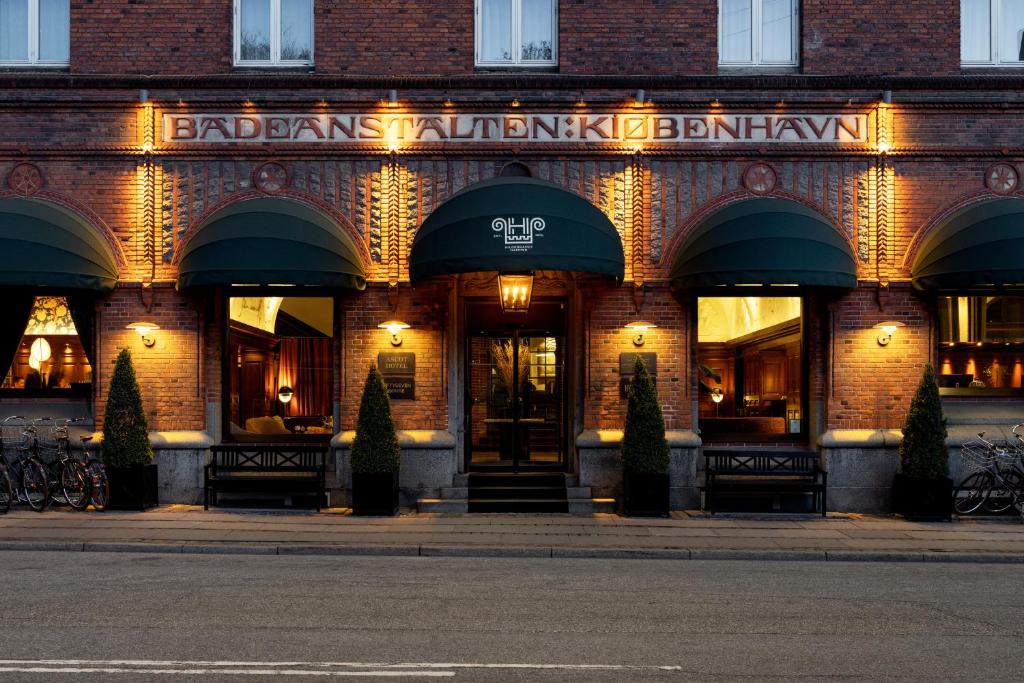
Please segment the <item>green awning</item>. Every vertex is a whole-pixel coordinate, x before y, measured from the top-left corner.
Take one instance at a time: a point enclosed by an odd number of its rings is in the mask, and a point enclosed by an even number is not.
[[[795,285],[854,289],[857,283],[856,264],[848,242],[823,216],[797,202],[772,198],[762,198],[743,201],[717,211],[697,226],[681,247],[671,271],[672,286],[676,289],[702,288],[725,285]]]
[[[118,277],[118,270],[112,250],[99,233],[82,218],[58,205],[26,198],[0,199],[0,287],[43,288],[64,291],[73,290],[106,291],[113,289]]]
[[[923,242],[911,270],[914,287],[921,290],[936,290],[959,291],[974,289],[986,289],[1011,285],[1024,285],[1024,199],[1008,198],[983,202],[957,212],[937,226]]]
[[[315,209],[291,200],[268,198],[240,202],[217,214],[199,228],[184,246],[179,266],[178,288],[242,285],[288,285],[359,289],[365,288],[365,274],[355,247],[341,227]]]
[[[490,271],[513,272],[544,270],[571,271],[604,275],[620,280],[624,277],[624,253],[618,232],[607,216],[583,197],[551,183],[527,177],[504,176],[475,184],[456,194],[432,212],[419,228],[409,256],[410,277],[413,282],[429,277],[457,273]]]

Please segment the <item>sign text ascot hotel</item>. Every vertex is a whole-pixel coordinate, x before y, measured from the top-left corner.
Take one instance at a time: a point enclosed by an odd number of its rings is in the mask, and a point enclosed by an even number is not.
[[[169,143],[291,142],[296,143],[496,143],[500,142],[621,144],[640,143],[866,143],[868,139],[868,119],[866,114],[808,114],[720,113],[696,115],[568,113],[520,114],[381,113],[363,114],[294,113],[252,114],[189,113],[185,114],[165,114],[163,118],[163,139]]]

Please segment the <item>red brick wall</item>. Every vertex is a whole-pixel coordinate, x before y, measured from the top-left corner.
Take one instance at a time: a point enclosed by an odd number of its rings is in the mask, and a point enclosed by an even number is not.
[[[885,301],[884,310],[880,310],[875,287],[861,287],[830,306],[832,321],[831,369],[828,386],[828,429],[864,428],[897,428],[901,427],[925,363],[931,358],[934,343],[928,305],[906,286],[891,286]],[[907,326],[898,329],[888,346],[880,346],[877,342],[879,331],[871,327],[885,320],[901,321]]]
[[[199,317],[191,302],[169,287],[157,288],[154,294],[152,310],[148,312],[141,301],[141,288],[135,286],[121,286],[98,302],[97,325],[99,340],[94,378],[97,387],[96,404],[97,429],[101,428],[113,365],[121,349],[127,347],[131,351],[150,431],[205,430],[205,410],[202,361],[200,352]],[[157,343],[151,348],[144,347],[137,332],[125,329],[128,324],[140,319],[157,323],[161,329],[153,333]]]
[[[802,56],[803,72],[809,74],[840,74],[952,75],[960,72],[959,3],[952,0],[925,0],[897,3],[886,0],[802,0]]]
[[[385,287],[373,286],[362,292],[353,294],[342,304],[342,384],[341,389],[342,413],[341,427],[346,430],[355,428],[361,394],[370,365],[376,362],[378,353],[395,351],[416,353],[415,400],[395,400],[390,404],[396,429],[427,429],[444,430],[448,428],[447,397],[448,346],[443,332],[447,306],[447,295],[444,286],[427,286],[414,289],[403,286],[396,298],[397,310],[392,310]],[[376,326],[393,317],[410,324],[411,328],[402,332],[403,344],[399,347],[392,346],[388,332]]]
[[[620,429],[624,422],[626,401],[620,397],[619,357],[621,353],[644,352],[657,354],[657,389],[668,430],[690,428],[691,414],[689,384],[696,381],[687,369],[689,365],[688,340],[688,310],[665,287],[649,288],[641,311],[637,313],[631,288],[591,286],[583,290],[584,310],[583,332],[585,341],[583,365],[584,429]],[[638,348],[631,342],[635,334],[623,326],[639,317],[658,326],[647,333],[644,346]]]
[[[190,2],[72,0],[71,60],[73,73],[110,73],[212,74],[232,71],[232,3],[228,0],[197,0]],[[559,70],[566,74],[700,74],[717,73],[717,1],[648,0],[626,3],[615,0],[564,0],[560,1]],[[466,74],[474,72],[473,1],[440,3],[427,0],[362,2],[317,0],[315,7],[315,70],[319,73],[386,74]],[[948,0],[893,4],[879,0],[803,0],[801,26],[803,72],[811,74],[953,74],[959,71],[959,4]]]

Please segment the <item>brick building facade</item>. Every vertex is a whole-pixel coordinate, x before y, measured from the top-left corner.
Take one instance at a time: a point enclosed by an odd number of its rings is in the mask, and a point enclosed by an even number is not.
[[[949,265],[925,284],[915,269],[966,226],[1015,213],[1022,194],[1020,71],[962,65],[960,3],[798,2],[793,16],[795,65],[721,66],[719,1],[555,2],[556,50],[544,63],[482,68],[474,2],[313,2],[310,63],[252,66],[239,59],[233,36],[239,10],[228,0],[176,3],[71,0],[67,64],[6,66],[0,77],[0,202],[56,206],[106,245],[118,272],[114,290],[96,292],[91,384],[84,401],[53,393],[20,393],[10,376],[1,400],[15,412],[37,404],[88,412],[99,429],[113,360],[124,345],[132,349],[158,454],[165,500],[196,501],[206,446],[247,432],[231,374],[244,353],[230,338],[230,296],[269,297],[330,297],[329,409],[320,411],[335,446],[333,489],[347,496],[347,453],[366,370],[384,352],[415,353],[414,397],[392,401],[406,458],[403,486],[408,500],[437,498],[477,465],[472,451],[494,450],[498,462],[523,443],[494,427],[491,444],[471,443],[470,407],[511,388],[466,388],[477,324],[467,302],[499,307],[493,267],[409,281],[418,229],[460,191],[491,179],[528,174],[597,206],[621,240],[622,278],[558,268],[534,268],[534,299],[560,305],[559,329],[538,322],[533,364],[529,391],[551,394],[541,422],[557,421],[552,463],[598,495],[617,495],[614,453],[624,414],[622,354],[656,353],[657,385],[673,449],[673,504],[696,506],[702,447],[821,448],[827,456],[837,509],[884,509],[902,422],[924,363],[934,363],[943,375],[954,452],[967,424],[1012,425],[1020,405],[1018,312],[1009,265],[1024,237],[1003,226],[987,247],[974,228],[969,247],[994,256],[978,278],[953,277]],[[211,226],[257,204],[281,215],[280,231],[291,234],[290,214],[333,226],[366,288],[281,288],[303,282],[222,282],[220,286],[180,286],[181,263]],[[761,265],[727,258],[725,282],[699,273],[700,286],[679,286],[679,269],[703,234],[733,211],[755,226],[767,215],[797,215],[842,238],[854,282],[842,287],[801,280],[801,239],[790,244],[789,280],[756,279]],[[781,361],[757,324],[737,336],[702,342],[703,301],[724,295],[747,302],[760,297],[800,299],[798,316],[776,326],[791,352]],[[722,405],[710,404],[701,344],[717,344],[739,359]],[[978,296],[1001,312],[943,323],[942,306],[967,311]],[[526,323],[490,328],[490,363],[504,339],[528,338]],[[12,290],[65,293],[12,275],[1,283]],[[127,325],[139,319],[159,325],[150,348]],[[389,319],[408,323],[398,347],[379,325]],[[628,322],[653,323],[640,347]],[[903,324],[882,346],[877,323]],[[267,412],[277,414],[277,384],[266,392]],[[496,409],[488,423],[520,422]],[[967,357],[971,344],[990,356]]]

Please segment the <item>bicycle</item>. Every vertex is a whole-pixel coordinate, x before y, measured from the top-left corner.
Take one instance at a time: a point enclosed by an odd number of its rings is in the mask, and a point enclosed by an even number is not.
[[[997,513],[1015,507],[1024,519],[1024,474],[1017,462],[1023,451],[1016,448],[1002,448],[984,438],[984,432],[978,432],[979,441],[965,443],[961,451],[961,457],[966,467],[976,471],[964,478],[954,491],[954,509],[959,514],[971,514],[984,507],[986,511]],[[1021,436],[1016,432],[1018,425],[1013,433],[1021,441]],[[1003,500],[1009,501],[1005,506]]]
[[[91,497],[90,478],[84,465],[77,459],[71,455],[69,444],[69,425],[81,421],[81,418],[67,419],[39,418],[32,423],[36,430],[36,445],[37,455],[47,468],[51,483],[48,492],[51,500],[56,500],[54,495],[58,490],[63,494],[64,500],[73,510],[84,510],[88,505]],[[49,439],[40,438],[38,427],[41,422],[51,422]]]
[[[101,511],[105,510],[109,500],[110,492],[110,486],[104,463],[94,455],[89,453],[86,445],[93,439],[93,435],[85,435],[80,437],[86,461],[85,466],[90,478],[91,488],[91,502],[95,511]]]
[[[9,511],[14,495],[12,483],[5,458],[0,457],[0,514],[5,514]]]
[[[4,462],[5,470],[11,469],[10,478],[12,482],[17,482],[17,499],[28,504],[30,508],[37,512],[44,511],[49,500],[49,483],[47,479],[45,466],[38,459],[35,454],[35,428],[22,416],[9,416],[0,423],[0,457]],[[9,458],[9,454],[13,454],[13,460]]]

